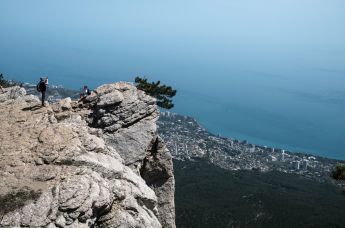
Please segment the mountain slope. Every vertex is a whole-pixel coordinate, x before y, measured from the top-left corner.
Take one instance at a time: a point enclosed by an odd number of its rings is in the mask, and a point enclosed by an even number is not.
[[[209,227],[219,228],[234,227],[290,227],[344,227],[345,221],[343,214],[345,210],[345,195],[341,193],[339,188],[329,183],[321,183],[293,174],[288,174],[274,171],[265,173],[253,171],[231,171],[220,168],[202,159],[198,159],[194,161],[188,161],[174,160],[176,187],[176,220],[178,228]]]

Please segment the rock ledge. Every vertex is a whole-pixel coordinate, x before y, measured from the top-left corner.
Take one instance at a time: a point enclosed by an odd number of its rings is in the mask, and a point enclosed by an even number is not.
[[[42,108],[39,99],[33,95],[27,96],[23,88],[16,87],[8,88],[4,94],[0,94],[0,179],[0,227],[165,227],[175,227],[174,194],[174,180],[171,156],[164,143],[157,134],[156,123],[159,113],[155,104],[155,100],[129,83],[120,82],[101,86],[80,104],[68,98]]]

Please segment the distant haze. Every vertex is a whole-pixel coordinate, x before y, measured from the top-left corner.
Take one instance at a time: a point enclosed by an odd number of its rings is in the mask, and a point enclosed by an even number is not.
[[[158,80],[177,88],[176,107],[173,111],[195,117],[208,129],[217,134],[243,139],[259,144],[312,153],[329,157],[345,159],[345,35],[345,0],[238,0],[142,1],[120,0],[116,1],[62,0],[57,1],[35,0],[0,0],[0,71],[10,78],[34,83],[41,75],[48,75],[50,82],[72,88],[79,88],[86,84],[93,88],[103,83],[122,80],[131,81],[138,75],[145,76],[151,80]]]

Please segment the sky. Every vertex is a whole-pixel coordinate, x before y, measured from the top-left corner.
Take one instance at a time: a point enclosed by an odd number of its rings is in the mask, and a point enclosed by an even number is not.
[[[113,1],[67,0],[53,1],[39,0],[0,0],[0,71],[10,78],[23,81],[35,82],[43,75],[49,76],[49,82],[71,88],[80,88],[85,84],[93,88],[102,84],[122,80],[132,82],[135,76],[144,76],[152,80],[159,80],[178,89],[178,94],[175,99],[176,107],[173,111],[193,116],[214,133],[251,140],[255,143],[262,143],[293,148],[345,159],[345,153],[342,149],[342,137],[345,133],[345,122],[343,118],[345,111],[345,1],[341,0],[193,0],[186,1],[124,0]]]
[[[202,65],[221,71],[225,68],[238,69],[245,68],[249,71],[262,71],[268,67],[272,71],[290,70],[291,66],[296,67],[318,67],[324,70],[343,71],[342,64],[345,53],[345,2],[341,0],[285,0],[223,0],[207,1],[203,0],[179,1],[82,1],[49,1],[1,0],[0,28],[2,33],[0,46],[3,54],[1,67],[11,69],[18,63],[25,69],[9,70],[8,74],[18,77],[24,77],[23,74],[45,73],[48,68],[62,69],[67,73],[82,74],[83,78],[96,72],[110,78],[112,73],[119,75],[149,74],[156,78],[157,59],[162,68],[167,67],[185,68],[186,73],[194,73],[195,68],[202,70]],[[186,76],[173,75],[177,80]],[[196,76],[189,76],[190,80],[194,80]],[[329,59],[325,67],[325,58]]]

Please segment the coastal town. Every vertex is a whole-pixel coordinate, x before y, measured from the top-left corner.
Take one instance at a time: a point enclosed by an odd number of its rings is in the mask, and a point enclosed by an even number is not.
[[[170,112],[161,112],[158,124],[158,129],[159,133],[166,143],[168,148],[175,159],[187,160],[192,160],[195,158],[204,158],[208,160],[212,163],[222,168],[230,170],[254,170],[263,172],[272,171],[277,171],[302,175],[307,178],[321,181],[328,180],[331,172],[338,163],[344,163],[344,161],[336,160],[303,153],[292,152],[287,150],[260,145],[255,145],[249,142],[215,135],[209,132],[197,122],[194,118],[185,116]],[[50,85],[48,96],[48,102],[54,102],[66,97],[70,97],[78,100],[79,92],[75,90],[71,90],[58,86]],[[23,85],[29,94],[39,95],[34,84],[27,83]]]
[[[336,164],[343,162],[341,161],[300,153],[296,153],[282,149],[251,144],[245,140],[241,141],[234,139],[217,136],[210,133],[204,128],[193,118],[169,112],[162,112],[158,124],[160,134],[165,141],[168,147],[175,159],[182,159],[205,158],[214,164],[222,168],[230,170],[255,170],[264,172],[271,171],[278,171],[288,173],[292,173],[301,175],[307,178],[323,181],[329,179],[330,173]]]

